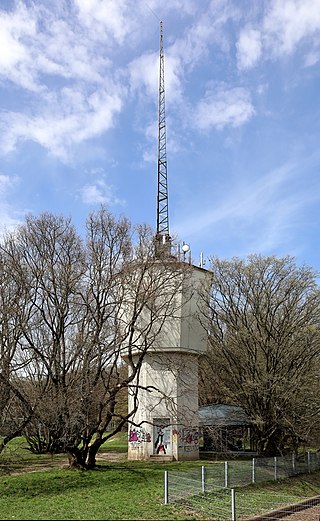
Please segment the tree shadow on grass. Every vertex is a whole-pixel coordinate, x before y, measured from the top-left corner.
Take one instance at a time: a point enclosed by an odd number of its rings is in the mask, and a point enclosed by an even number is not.
[[[86,489],[113,488],[114,490],[121,489],[127,492],[135,490],[141,484],[145,484],[147,479],[149,485],[153,480],[155,484],[159,482],[159,472],[152,472],[151,468],[141,469],[119,467],[108,465],[103,465],[94,470],[86,471],[65,469],[42,472],[33,472],[12,476],[2,477],[0,480],[0,495],[2,498],[10,496],[16,498],[20,497],[27,498],[43,496],[50,497],[81,489],[84,493]]]

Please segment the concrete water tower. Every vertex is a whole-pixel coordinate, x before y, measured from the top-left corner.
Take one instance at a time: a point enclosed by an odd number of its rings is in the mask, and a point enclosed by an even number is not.
[[[167,316],[155,341],[145,355],[142,363],[138,381],[139,389],[137,395],[128,394],[128,411],[133,410],[135,401],[138,406],[128,433],[128,459],[135,460],[154,458],[161,458],[181,460],[199,459],[199,415],[198,392],[198,355],[205,353],[207,346],[207,332],[199,321],[200,303],[199,292],[208,282],[208,272],[202,268],[191,264],[191,256],[187,245],[182,245],[182,254],[172,255],[172,245],[169,231],[165,109],[163,29],[160,21],[160,59],[159,104],[158,169],[157,220],[157,231],[155,236],[154,261],[153,269],[157,270],[157,262],[160,270],[173,270],[185,267],[176,275],[181,278],[181,283],[175,295],[175,311],[171,316]],[[139,342],[138,336],[135,340],[138,358]]]

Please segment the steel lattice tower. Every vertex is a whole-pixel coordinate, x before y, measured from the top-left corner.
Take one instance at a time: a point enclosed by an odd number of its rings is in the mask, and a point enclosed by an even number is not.
[[[164,65],[163,30],[163,25],[160,21],[160,63],[159,86],[158,126],[158,179],[157,206],[157,228],[155,240],[155,251],[156,257],[171,256],[171,238],[169,232],[168,199],[167,165],[166,140],[165,98]]]

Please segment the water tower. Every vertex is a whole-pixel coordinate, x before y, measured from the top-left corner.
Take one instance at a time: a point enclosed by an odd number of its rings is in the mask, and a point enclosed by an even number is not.
[[[159,102],[158,165],[157,222],[154,253],[155,262],[162,266],[164,260],[168,271],[185,264],[188,272],[186,277],[181,271],[181,286],[175,297],[175,314],[167,317],[155,341],[144,357],[139,376],[140,387],[137,396],[128,395],[128,409],[133,411],[135,399],[138,406],[128,433],[128,460],[158,459],[181,460],[199,459],[198,356],[206,352],[207,344],[207,333],[199,319],[199,292],[208,281],[208,272],[201,267],[192,265],[189,247],[184,243],[181,254],[173,255],[169,228],[166,141],[163,31],[162,22],[160,22],[160,57]]]

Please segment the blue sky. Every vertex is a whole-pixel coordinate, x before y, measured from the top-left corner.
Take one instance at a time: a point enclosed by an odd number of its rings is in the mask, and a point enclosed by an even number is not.
[[[190,245],[194,262],[198,263],[200,253],[227,258],[255,253],[295,256],[298,262],[320,270],[319,242],[320,160],[320,0],[49,0],[0,0],[0,229],[10,229],[23,220],[26,213],[38,214],[47,211],[71,216],[80,232],[89,213],[104,202],[115,215],[125,215],[135,223],[156,224],[157,122],[159,53],[159,20],[164,20],[166,106],[170,233]]]

